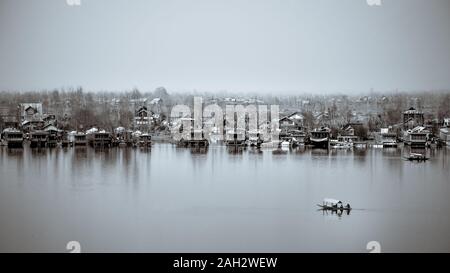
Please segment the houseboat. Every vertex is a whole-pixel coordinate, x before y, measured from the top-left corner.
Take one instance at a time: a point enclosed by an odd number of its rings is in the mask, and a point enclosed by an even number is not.
[[[107,148],[111,147],[112,141],[111,134],[105,131],[94,131],[96,132],[91,132],[87,135],[87,139],[88,143],[91,147],[98,148]]]
[[[45,128],[44,131],[48,133],[47,146],[50,147],[56,147],[58,143],[58,129],[52,125]]]
[[[398,143],[397,142],[397,135],[394,133],[385,132],[381,134],[381,143],[383,146],[383,148],[393,148],[397,147]]]
[[[419,126],[412,129],[406,131],[404,135],[404,142],[406,145],[410,145],[412,147],[418,147],[423,148],[421,147],[426,147],[428,135],[430,133],[427,129],[426,131],[424,127]]]
[[[23,134],[21,131],[14,129],[8,128],[3,131],[3,136],[5,143],[8,147],[9,148],[22,148],[23,146]]]
[[[139,136],[139,140],[137,144],[138,144],[139,147],[146,148],[151,147],[152,143],[152,139],[150,134],[148,134],[144,133]]]
[[[291,142],[292,147],[301,146],[305,145],[306,134],[302,131],[298,130],[292,130],[291,132],[290,130]]]
[[[354,144],[358,139],[358,137],[353,135],[341,135],[335,140],[330,140],[330,145],[332,148],[341,149],[348,149],[352,148]]]
[[[356,141],[353,143],[353,147],[356,149],[367,149],[368,145],[368,142],[366,141]]]
[[[330,147],[334,149],[351,149],[353,146],[353,144],[348,142],[336,140],[330,140]]]
[[[439,144],[442,145],[446,146],[450,146],[450,118],[444,118],[443,126],[439,131]]]
[[[201,148],[210,146],[209,145],[209,141],[205,138],[203,129],[192,129],[190,134],[189,139],[186,139],[182,138],[178,141],[177,145],[180,147],[197,148]]]
[[[313,130],[310,134],[310,143],[314,146],[312,147],[321,148],[329,148],[330,130],[329,128],[323,127],[322,128],[318,128]]]
[[[133,146],[133,131],[129,130],[127,130],[123,127],[119,127],[115,129],[115,135],[113,139],[113,146]]]
[[[441,128],[439,137],[440,141],[443,145],[450,146],[450,132],[449,128]]]
[[[87,139],[87,135],[83,132],[75,132],[74,136],[73,134],[73,138],[72,145],[74,146],[83,147],[87,146],[88,142]]]
[[[246,140],[245,131],[240,129],[236,129],[234,130],[232,129],[227,131],[225,139],[225,143],[227,146],[240,147],[245,147],[246,145]]]
[[[251,147],[255,147],[259,148],[263,142],[263,140],[259,132],[260,131],[254,130],[248,132],[248,139],[247,141],[249,146]]]
[[[288,142],[290,147],[291,146],[294,147],[301,146],[305,144],[305,140],[306,136],[302,131],[298,130],[292,130],[288,131],[281,131],[279,135],[279,138],[281,142]]]
[[[48,136],[49,135],[48,132],[44,131],[35,131],[30,133],[30,147],[33,148],[43,148],[47,146]]]

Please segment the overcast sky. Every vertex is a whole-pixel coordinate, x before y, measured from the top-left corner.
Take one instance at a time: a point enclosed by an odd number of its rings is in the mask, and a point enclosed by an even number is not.
[[[152,90],[161,85],[172,91],[192,91],[271,92],[364,92],[372,89],[380,91],[393,90],[450,89],[450,0],[383,0],[381,7],[371,7],[363,0],[130,0],[81,0],[81,6],[69,6],[65,0],[0,0],[0,90],[46,89],[81,86],[90,90],[128,90],[136,87],[144,91]]]

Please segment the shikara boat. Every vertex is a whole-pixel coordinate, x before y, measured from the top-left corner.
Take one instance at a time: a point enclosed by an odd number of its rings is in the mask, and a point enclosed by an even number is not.
[[[414,153],[410,153],[410,155],[406,157],[403,157],[407,160],[412,161],[425,161],[429,159],[430,158],[427,158],[424,154]]]
[[[318,205],[322,210],[341,211],[349,211],[353,208],[350,207],[350,204],[348,204],[345,206],[344,206],[342,201],[336,199],[326,198],[325,197],[322,204],[318,204]]]

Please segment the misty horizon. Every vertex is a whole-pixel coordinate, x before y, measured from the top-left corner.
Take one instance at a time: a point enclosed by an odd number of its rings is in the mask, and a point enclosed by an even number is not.
[[[0,90],[1,92],[8,93],[26,94],[27,93],[41,93],[57,91],[60,92],[76,92],[80,90],[86,93],[102,94],[101,93],[122,95],[127,93],[131,93],[137,90],[143,97],[160,89],[164,89],[168,94],[173,96],[182,95],[196,95],[217,96],[222,97],[226,96],[239,97],[264,97],[268,96],[279,97],[286,97],[290,96],[303,97],[326,96],[347,96],[351,97],[366,96],[377,96],[408,95],[423,95],[429,92],[433,93],[434,95],[445,94],[450,94],[450,89],[422,90],[379,90],[357,91],[349,93],[342,91],[316,92],[291,92],[279,90],[280,91],[264,92],[237,91],[219,90],[182,90],[170,90],[162,86],[158,86],[152,89],[141,89],[136,87],[127,89],[117,90],[94,90],[86,89],[81,86],[75,87],[51,88],[44,88],[36,90],[20,90],[16,89],[4,90]]]
[[[310,0],[298,1],[223,1],[219,0],[167,1],[103,1],[81,1],[81,6],[70,6],[63,0],[26,1],[22,0],[1,0],[0,8],[0,90],[33,90],[70,88],[80,86],[87,90],[152,90],[162,85],[172,92],[219,92],[268,94],[272,93],[289,95],[306,93],[321,94],[339,93],[352,94],[375,92],[450,90],[450,62],[449,1],[437,0],[428,1],[414,0],[383,1],[380,7],[368,6],[365,0],[351,1]]]

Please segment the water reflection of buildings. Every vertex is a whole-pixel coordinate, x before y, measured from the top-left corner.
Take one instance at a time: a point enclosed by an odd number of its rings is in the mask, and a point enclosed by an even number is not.
[[[272,151],[273,156],[274,155],[284,155],[288,154],[289,150],[287,150],[282,148],[278,148]]]
[[[228,146],[226,147],[229,154],[243,154],[244,150],[247,150],[244,147],[235,145],[236,146]]]
[[[254,147],[250,147],[248,150],[249,153],[252,154],[263,154],[263,151],[259,148]]]
[[[304,146],[298,146],[294,148],[292,148],[291,152],[295,154],[304,154],[307,150],[306,146],[302,145]]]
[[[401,149],[393,148],[386,148],[382,149],[382,152],[383,156],[400,156],[401,154],[402,149],[401,151]]]
[[[191,154],[206,154],[208,151],[208,146],[204,146],[206,147],[193,147],[189,149]]]
[[[354,158],[359,158],[357,159],[363,158],[363,161],[364,159],[367,155],[368,154],[368,150],[366,149],[354,149],[353,152],[356,157]]]
[[[51,150],[44,148],[33,148],[35,149],[30,149],[32,155],[35,156],[43,156],[47,155],[47,153]]]
[[[7,148],[9,149],[5,149],[7,153],[8,156],[19,157],[23,157],[24,151],[24,149],[20,148]]]
[[[311,155],[318,156],[327,156],[329,155],[329,151],[331,150],[327,149],[321,149],[315,148],[317,149],[311,149]]]

